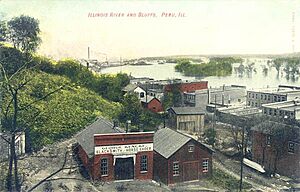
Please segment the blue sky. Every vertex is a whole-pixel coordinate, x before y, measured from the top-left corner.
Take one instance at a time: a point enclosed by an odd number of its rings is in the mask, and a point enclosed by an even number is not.
[[[226,54],[239,53],[243,54],[260,53],[285,53],[292,52],[292,12],[295,12],[295,51],[300,51],[300,1],[292,0],[245,0],[241,1],[233,0],[165,1],[129,1],[61,0],[0,0],[0,17],[7,20],[18,15],[23,14],[37,18],[40,22],[41,34],[43,42],[39,50],[41,54],[57,58],[68,57],[87,58],[87,47],[91,47],[91,57],[103,60],[103,53],[107,54],[109,58],[128,58],[146,56],[152,56],[186,54]],[[156,17],[145,18],[137,17],[133,18],[127,17],[88,17],[88,13],[100,13],[104,14],[117,13],[140,13],[155,13]],[[161,17],[163,12],[179,14],[179,12],[184,13],[186,17]]]

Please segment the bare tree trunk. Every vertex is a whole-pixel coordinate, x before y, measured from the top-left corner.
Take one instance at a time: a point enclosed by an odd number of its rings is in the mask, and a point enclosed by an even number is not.
[[[15,147],[15,133],[17,130],[17,124],[18,106],[18,100],[17,96],[18,92],[16,90],[13,95],[14,105],[13,104],[14,108],[13,125],[13,141],[14,139],[12,155],[14,162],[14,171],[15,183],[15,187],[16,191],[20,191],[18,170],[18,161],[16,152]]]
[[[12,178],[13,161],[12,150],[13,152],[14,142],[14,137],[12,134],[11,139],[9,145],[9,166],[7,180],[7,190],[9,191],[13,191]]]

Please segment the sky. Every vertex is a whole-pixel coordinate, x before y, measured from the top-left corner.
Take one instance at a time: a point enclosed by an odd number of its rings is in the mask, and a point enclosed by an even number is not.
[[[0,0],[0,20],[7,20],[22,14],[30,16],[39,20],[40,24],[42,43],[39,49],[39,53],[57,59],[66,57],[83,58],[88,58],[87,50],[90,46],[90,58],[102,60],[106,57],[111,58],[133,58],[151,56],[184,55],[197,54],[268,54],[289,53],[293,51],[292,46],[292,12],[295,16],[294,28],[295,52],[300,51],[300,1],[294,0],[218,0],[176,1],[170,0],[132,1],[70,0]],[[165,17],[165,13],[174,13],[176,17]],[[125,14],[121,17],[117,17],[118,13]],[[140,12],[145,17],[138,17]]]

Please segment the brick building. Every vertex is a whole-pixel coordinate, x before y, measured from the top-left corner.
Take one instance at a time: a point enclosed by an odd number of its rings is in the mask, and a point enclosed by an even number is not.
[[[212,173],[212,154],[213,152],[210,148],[188,136],[168,128],[164,128],[157,131],[154,136],[154,178],[168,185],[169,184],[180,182],[195,180],[210,176]]]
[[[282,123],[272,122],[265,122],[260,125],[256,126],[251,129],[252,133],[252,154],[253,160],[261,165],[264,169],[270,173],[279,173],[280,175],[284,175],[296,178],[300,178],[300,129],[299,127],[287,125]]]
[[[99,118],[76,136],[79,145],[78,150],[78,154],[84,166],[88,171],[92,179],[107,181],[117,180],[138,179],[145,180],[153,178],[153,132],[147,132],[125,133],[120,129],[113,126],[113,124],[104,119]]]
[[[181,93],[188,92],[193,92],[197,90],[207,89],[208,87],[208,81],[199,81],[195,82],[176,82],[166,85],[164,89],[165,89],[166,92],[170,92],[175,87],[177,87]]]

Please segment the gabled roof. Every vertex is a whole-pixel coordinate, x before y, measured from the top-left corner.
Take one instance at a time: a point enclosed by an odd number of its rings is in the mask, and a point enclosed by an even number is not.
[[[100,116],[97,120],[88,126],[83,130],[76,135],[75,137],[79,143],[85,151],[89,157],[89,158],[93,156],[94,154],[94,134],[98,134],[115,133],[124,132],[123,130],[116,128],[114,128],[113,124],[109,121],[101,117]]]
[[[163,157],[168,158],[172,155],[177,151],[189,141],[193,139],[180,133],[169,128],[162,128],[164,129],[159,129],[154,135],[154,150],[163,156]]]
[[[205,114],[205,113],[201,108],[193,107],[172,107],[168,109],[168,111],[171,110],[176,114],[179,115],[192,115]]]
[[[173,155],[175,153],[182,147],[187,143],[192,140],[198,143],[211,152],[214,152],[211,148],[197,141],[191,137],[188,136],[177,131],[173,130],[169,128],[162,128],[157,131],[154,135],[154,150],[165,158],[167,159]]]
[[[122,91],[129,92],[131,92],[135,90],[138,86],[134,84],[129,84],[123,88]]]
[[[158,100],[160,103],[160,100],[159,99],[152,96],[147,95],[146,97],[140,98],[140,101],[144,103],[149,103],[154,99]],[[147,96],[147,100],[146,98]]]

